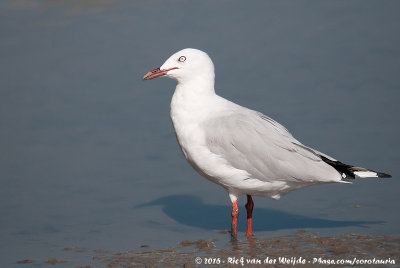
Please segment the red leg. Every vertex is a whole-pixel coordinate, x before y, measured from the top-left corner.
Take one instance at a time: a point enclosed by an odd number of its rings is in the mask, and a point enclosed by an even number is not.
[[[251,195],[247,195],[247,204],[245,205],[247,212],[247,232],[246,234],[247,238],[251,238],[252,236],[252,210],[253,212],[254,203],[252,199]]]
[[[236,201],[232,203],[232,213],[231,211],[232,219],[231,234],[232,240],[237,240],[237,227],[239,211],[237,201]]]

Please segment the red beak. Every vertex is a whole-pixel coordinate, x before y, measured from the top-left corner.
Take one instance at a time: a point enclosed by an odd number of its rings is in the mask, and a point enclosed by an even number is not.
[[[175,69],[178,69],[178,67],[174,67],[169,69],[164,70],[160,70],[160,68],[155,69],[148,72],[143,78],[143,80],[149,80],[162,76],[166,75],[168,71]]]

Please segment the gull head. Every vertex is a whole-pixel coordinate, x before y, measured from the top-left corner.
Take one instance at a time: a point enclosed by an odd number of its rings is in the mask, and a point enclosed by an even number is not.
[[[143,80],[150,80],[158,77],[165,76],[174,79],[179,83],[183,83],[194,80],[201,79],[209,79],[214,80],[214,66],[209,56],[204,52],[197,49],[187,48],[177,52],[167,59],[162,66],[147,73],[143,78]]]

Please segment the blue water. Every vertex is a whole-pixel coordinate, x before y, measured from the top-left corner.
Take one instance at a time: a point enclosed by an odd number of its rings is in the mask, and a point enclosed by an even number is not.
[[[219,94],[244,106],[261,111],[285,125],[299,140],[342,161],[392,174],[392,179],[360,179],[351,185],[327,185],[310,187],[290,194],[278,201],[256,198],[253,223],[256,236],[261,238],[293,233],[300,228],[326,235],[349,233],[399,235],[400,217],[399,145],[400,57],[400,5],[398,1],[255,1],[250,5],[244,1],[119,1],[13,0],[0,3],[0,212],[0,266],[11,267],[20,259],[36,259],[35,268],[49,258],[67,259],[75,264],[88,264],[88,259],[63,251],[64,246],[115,251],[137,249],[144,243],[155,249],[174,246],[178,241],[219,238],[222,244],[229,241],[229,235],[218,234],[217,230],[230,228],[230,201],[224,190],[199,176],[186,162],[177,144],[169,116],[169,104],[175,85],[174,81],[162,78],[145,82],[140,79],[149,70],[158,67],[173,53],[185,47],[199,48],[210,54],[216,67],[216,87]],[[245,214],[241,199],[240,237],[244,240]]]

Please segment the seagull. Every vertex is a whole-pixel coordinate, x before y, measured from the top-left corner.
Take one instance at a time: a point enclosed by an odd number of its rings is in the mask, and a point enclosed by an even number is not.
[[[223,187],[227,192],[232,203],[231,217],[232,215],[231,234],[233,240],[237,240],[237,229],[239,210],[237,201],[240,196],[247,195],[246,209],[247,213],[247,238],[252,238],[252,215],[254,204],[252,196],[260,196],[274,199],[278,199],[283,195],[306,186],[329,183],[349,183],[357,177],[365,178],[370,177],[387,178],[391,175],[343,163],[329,156],[303,144],[293,137],[286,128],[271,118],[259,112],[241,106],[221,97],[215,93],[214,84],[215,76],[213,63],[208,54],[198,49],[186,48],[174,54],[166,60],[162,66],[149,72],[142,79],[149,80],[162,76],[174,79],[178,82],[171,101],[170,113],[177,139],[184,156],[192,167],[201,175],[207,179]]]

